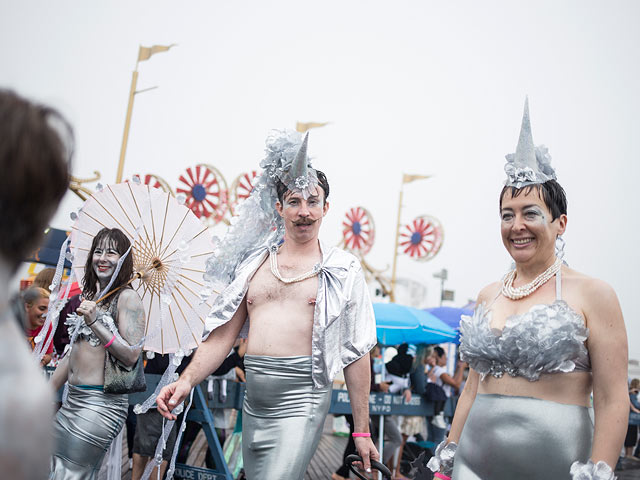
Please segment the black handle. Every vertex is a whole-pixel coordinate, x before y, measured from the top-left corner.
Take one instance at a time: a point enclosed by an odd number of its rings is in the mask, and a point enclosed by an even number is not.
[[[353,454],[346,457],[345,463],[349,468],[359,479],[363,480],[367,480],[367,478],[363,476],[353,467],[352,463],[357,462],[362,462],[362,458],[357,455]],[[375,460],[371,460],[371,467],[381,472],[384,478],[391,480],[391,473],[387,467],[383,464]]]

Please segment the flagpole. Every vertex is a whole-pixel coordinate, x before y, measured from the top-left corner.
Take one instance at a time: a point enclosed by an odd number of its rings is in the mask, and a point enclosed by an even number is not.
[[[132,76],[132,81],[130,91],[125,124],[119,162],[117,172],[116,183],[120,183],[122,180],[124,163],[128,140],[130,126],[133,106],[134,98],[136,92],[136,88],[138,76],[138,62],[137,60],[135,69]]]
[[[390,301],[395,302],[396,272],[398,253],[399,244],[400,228],[400,223],[402,206],[404,181],[404,174],[403,179],[400,190],[399,197],[397,220],[394,252],[392,272],[390,294]]]

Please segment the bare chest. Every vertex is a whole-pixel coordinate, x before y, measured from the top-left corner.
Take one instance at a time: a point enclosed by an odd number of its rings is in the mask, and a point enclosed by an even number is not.
[[[299,282],[289,283],[285,283],[275,277],[272,272],[268,260],[256,272],[250,282],[247,294],[247,302],[249,310],[253,308],[271,303],[290,303],[299,308],[309,307],[313,308],[315,304],[318,286],[318,277],[314,276]],[[290,270],[285,267],[280,266],[279,271],[284,278],[297,275],[293,269]]]

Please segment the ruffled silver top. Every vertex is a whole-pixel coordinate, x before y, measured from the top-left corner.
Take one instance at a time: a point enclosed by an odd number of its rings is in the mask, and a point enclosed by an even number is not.
[[[501,377],[506,373],[514,377],[519,376],[535,382],[542,374],[579,371],[590,371],[590,361],[585,342],[589,334],[581,315],[572,310],[564,300],[557,300],[549,305],[535,305],[527,313],[509,317],[502,331],[490,328],[490,312],[485,313],[485,305],[479,305],[472,316],[463,316],[460,325],[461,340],[460,345],[461,359],[467,362],[483,379],[489,374],[497,378]]]
[[[84,340],[90,343],[91,346],[96,347],[102,344],[91,328],[86,325],[84,316],[73,312],[66,317],[65,324],[68,329],[69,338],[74,338],[75,335]],[[104,325],[108,330],[114,334],[118,331],[113,317],[117,314],[117,300],[121,292],[117,292],[113,297],[107,306],[97,305],[96,320]]]
[[[370,351],[376,343],[376,326],[373,308],[361,265],[355,256],[336,247],[327,247],[320,241],[322,258],[319,268],[317,292],[312,333],[312,380],[316,389],[327,387],[341,370]],[[269,247],[263,246],[250,252],[235,271],[234,279],[216,298],[206,321],[203,336],[203,342],[214,329],[228,322],[235,313],[246,295],[250,280],[269,254]],[[249,317],[239,335],[244,336],[248,331]]]

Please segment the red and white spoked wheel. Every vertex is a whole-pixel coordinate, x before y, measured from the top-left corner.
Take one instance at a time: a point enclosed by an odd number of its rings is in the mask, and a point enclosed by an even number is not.
[[[365,255],[370,251],[374,243],[375,235],[375,227],[372,217],[366,209],[358,206],[350,209],[346,214],[346,218],[343,222],[343,245],[349,250]]]
[[[258,175],[257,171],[253,170],[254,171],[240,174],[232,183],[229,193],[229,207],[232,214],[235,214],[235,210],[242,201],[249,197],[253,189],[255,180]]]
[[[423,215],[402,227],[400,235],[401,238],[400,245],[402,252],[408,255],[413,259],[421,261],[427,261],[434,257],[440,249],[443,241],[443,230],[439,221],[435,218],[427,215]]]
[[[225,180],[221,173],[213,166],[205,164],[199,164],[194,167],[187,168],[185,173],[179,177],[180,185],[176,190],[177,194],[186,194],[185,205],[193,211],[196,216],[210,225],[214,225],[220,221],[224,216],[228,208],[227,197],[227,185]]]

